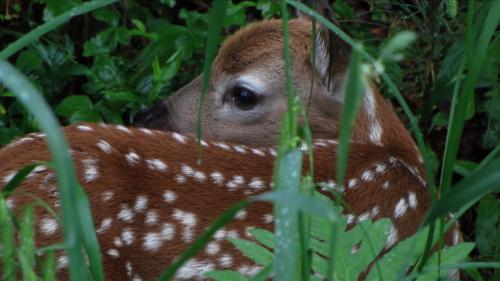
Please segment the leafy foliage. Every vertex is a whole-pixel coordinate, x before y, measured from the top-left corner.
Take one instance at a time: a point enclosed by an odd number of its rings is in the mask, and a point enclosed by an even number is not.
[[[348,227],[348,217],[343,215],[335,222],[319,217],[312,217],[311,235],[309,240],[313,253],[311,280],[323,280],[327,275],[327,265],[330,258],[328,250],[329,246],[332,242],[332,235],[333,223],[337,224],[338,234],[335,243],[336,250],[333,259],[337,266],[332,280],[356,280],[374,261],[379,254],[383,252],[391,229],[390,219],[382,219],[375,222],[367,220],[360,223],[352,228]],[[399,243],[389,251],[375,265],[371,266],[367,276],[367,280],[381,280],[377,272],[377,265],[382,269],[382,280],[396,280],[400,273],[411,269],[419,260],[423,253],[425,246],[427,229],[423,229],[413,236]],[[275,235],[267,230],[255,229],[250,231],[255,241],[231,238],[228,240],[246,256],[264,269],[273,264],[273,249],[275,249]],[[453,265],[465,259],[474,247],[474,243],[461,243],[441,251],[440,265]],[[440,277],[446,277],[450,270],[443,270],[439,272],[433,268],[437,263],[438,253],[434,253],[423,273],[417,273],[418,280],[436,280]],[[238,272],[232,271],[213,271],[206,274],[206,276],[218,281],[241,280],[253,280]]]

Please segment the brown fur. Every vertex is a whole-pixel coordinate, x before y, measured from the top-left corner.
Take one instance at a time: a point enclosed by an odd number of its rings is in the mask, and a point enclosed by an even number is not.
[[[134,270],[143,280],[152,280],[191,244],[180,239],[184,227],[171,217],[174,209],[194,213],[198,219],[194,232],[196,237],[221,213],[235,203],[250,196],[269,190],[274,160],[267,149],[264,156],[253,154],[248,147],[245,154],[235,152],[233,148],[228,152],[210,143],[204,150],[202,165],[198,165],[194,139],[188,139],[184,145],[175,140],[170,133],[157,131],[150,134],[132,128],[129,134],[112,126],[89,125],[93,131],[81,131],[75,126],[65,128],[65,133],[70,143],[80,180],[90,199],[96,229],[105,218],[113,218],[112,228],[98,236],[104,258],[106,277],[110,280],[126,280],[131,279],[126,273],[126,263],[130,261]],[[401,239],[407,237],[415,232],[428,207],[428,191],[415,177],[403,162],[410,166],[420,166],[414,157],[382,146],[372,144],[352,143],[346,179],[358,178],[361,184],[355,189],[346,188],[344,198],[357,215],[371,210],[375,206],[380,207],[380,213],[373,218],[393,217],[394,207],[400,198],[407,197],[409,191],[414,192],[418,202],[417,209],[409,209],[405,215],[398,219],[393,219]],[[32,141],[12,145],[0,150],[0,178],[34,161],[50,160],[44,139],[34,137]],[[33,175],[18,188],[12,198],[17,210],[32,200],[31,194],[46,201],[53,206],[56,201],[53,191],[56,185],[50,171],[43,171]],[[335,145],[320,141],[315,150],[315,182],[330,181],[335,172]],[[225,230],[237,230],[239,236],[244,237],[246,227],[272,228],[272,224],[267,224],[262,220],[263,215],[272,212],[270,205],[263,203],[255,203],[247,210],[248,214],[244,220],[235,219]],[[155,252],[145,251],[142,245],[144,234],[159,231],[163,223],[175,224],[174,240],[166,242]],[[148,198],[146,210],[135,213],[132,222],[120,221],[116,216],[124,204],[132,208],[140,194]],[[227,187],[215,184],[208,176],[216,170],[224,175],[224,185],[236,174],[244,177],[246,184],[230,192]],[[188,177],[186,184],[176,183],[175,176],[182,173],[181,164],[186,164],[208,177],[203,183]],[[233,270],[244,264],[252,264],[226,242],[220,242],[221,250],[215,257],[220,258],[224,253],[233,256]],[[89,158],[97,159],[98,176],[90,182],[85,181],[83,161]],[[118,247],[113,244],[114,237],[119,237],[125,226],[134,233],[135,240],[131,245]],[[360,177],[363,172],[375,169],[375,164],[387,164],[387,172],[375,175],[372,181],[363,182]],[[161,160],[168,165],[168,171],[162,172],[151,170],[144,161],[152,158]],[[59,241],[59,235],[43,235],[37,231],[37,247]],[[265,188],[257,192],[246,185],[254,177],[260,177],[265,183]],[[159,216],[158,223],[145,226],[145,214],[151,210],[156,210]],[[133,166],[125,160],[125,154],[132,150],[142,158]],[[172,190],[177,196],[174,203],[166,203],[161,196],[166,190]],[[112,152],[108,154],[96,146],[101,139],[112,145]],[[195,258],[199,260],[210,259],[220,269],[215,258],[204,251]],[[102,196],[105,191],[113,191],[114,195],[108,202],[104,202]],[[118,250],[120,255],[117,259],[105,253],[112,248]],[[48,215],[44,210],[38,209],[38,219]],[[391,183],[387,191],[381,188],[386,180]],[[388,158],[392,156],[400,160],[391,164]]]

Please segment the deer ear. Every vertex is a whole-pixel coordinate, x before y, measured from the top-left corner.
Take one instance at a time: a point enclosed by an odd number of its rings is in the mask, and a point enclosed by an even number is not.
[[[314,65],[321,78],[330,85],[334,75],[344,72],[347,67],[347,59],[350,48],[347,43],[346,43],[334,33],[322,25],[317,25],[315,41],[316,46],[315,55],[315,60]],[[321,0],[317,1],[313,0],[304,0],[305,4],[314,9],[320,14],[328,20],[338,25],[337,21],[334,18],[331,3],[327,0]],[[297,16],[300,18],[310,19],[310,16],[299,11],[297,11]]]

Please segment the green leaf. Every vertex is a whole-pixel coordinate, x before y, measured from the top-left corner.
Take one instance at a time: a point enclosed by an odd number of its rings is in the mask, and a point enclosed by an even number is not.
[[[68,21],[72,18],[79,15],[84,14],[89,12],[111,4],[118,1],[116,0],[96,0],[83,3],[46,22],[45,24],[40,25],[14,42],[10,44],[4,49],[0,53],[0,59],[6,59],[23,48],[32,43],[45,34],[55,29]]]
[[[43,60],[37,52],[32,50],[27,50],[20,53],[16,61],[16,67],[24,71],[29,71],[33,70],[37,68],[42,64]]]
[[[133,92],[124,90],[120,91],[118,90],[116,91],[106,91],[105,90],[104,95],[108,101],[113,102],[133,102],[137,101],[137,97]]]
[[[275,240],[274,242],[274,237],[273,233],[267,230],[256,228],[250,230],[251,235],[260,243],[269,248],[274,248]]]
[[[109,25],[110,26],[116,27],[118,25],[119,21],[119,15],[114,9],[110,8],[105,8],[93,12],[92,14],[96,19],[105,23]]]
[[[16,187],[18,187],[25,178],[37,167],[42,167],[48,164],[44,163],[33,163],[35,164],[30,164],[25,166],[21,169],[18,171],[16,173],[8,183],[4,186],[2,190],[2,194],[7,197],[14,191]]]
[[[390,38],[386,45],[381,48],[379,58],[382,61],[398,61],[403,58],[401,52],[409,46],[417,37],[415,33],[410,31],[403,31]]]
[[[263,247],[256,244],[252,242],[246,240],[234,238],[228,238],[229,241],[241,251],[244,255],[252,260],[259,265],[265,265],[270,264],[273,260],[273,254]]]
[[[6,201],[2,195],[0,195],[0,232],[1,236],[2,254],[0,255],[2,263],[2,270],[1,274],[4,281],[16,281],[16,252],[14,234],[14,227],[12,222],[10,213],[9,208]]]
[[[245,281],[250,280],[242,274],[238,272],[234,271],[212,271],[207,273],[206,272],[205,276],[213,279],[219,281]]]
[[[492,161],[487,165],[475,171],[452,188],[445,193],[431,208],[425,221],[425,225],[433,221],[437,218],[445,215],[450,212],[454,212],[463,206],[474,203],[482,197],[491,192],[500,191],[500,164],[500,158]]]
[[[464,260],[473,249],[474,247],[474,243],[460,243],[451,247],[443,249],[441,253],[435,252],[429,260],[424,268],[424,274],[420,275],[417,279],[417,281],[429,281],[440,280],[440,277],[445,278],[448,276],[449,270],[443,270],[437,271],[437,266],[449,265],[453,265],[459,262]]]
[[[56,114],[57,114],[64,117],[68,117],[75,113],[76,111],[83,110],[92,110],[93,106],[92,102],[89,97],[80,95],[75,95],[73,96],[69,96],[67,97],[56,106],[55,110]]]
[[[96,123],[98,122],[102,122],[102,119],[100,115],[96,112],[92,110],[76,110],[69,118],[69,123],[72,124],[83,122],[92,122]]]
[[[34,209],[32,205],[31,205],[23,209],[23,216],[20,224],[21,244],[19,249],[18,247],[18,258],[19,258],[24,280],[36,280],[35,269],[35,236],[33,227],[34,221]]]
[[[500,202],[496,196],[497,195],[490,195],[481,199],[479,206],[477,209],[477,218],[475,222],[475,240],[477,244],[477,247],[482,256],[493,256],[497,255],[497,258],[500,258],[500,227],[499,229],[500,221]]]

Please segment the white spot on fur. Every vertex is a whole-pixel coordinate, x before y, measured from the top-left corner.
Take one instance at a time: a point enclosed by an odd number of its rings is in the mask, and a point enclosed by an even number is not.
[[[77,128],[78,130],[83,131],[93,131],[93,128],[92,128],[88,126],[82,125],[78,125]]]
[[[188,138],[184,136],[179,134],[180,133],[173,132],[172,135],[173,138],[178,142],[182,144],[185,144],[187,139]]]
[[[245,210],[241,210],[237,212],[235,216],[236,219],[243,220],[246,218],[247,214],[247,212]]]
[[[356,217],[352,214],[348,214],[347,217],[347,223],[350,224],[351,224],[355,221]]]
[[[251,150],[253,154],[255,154],[259,156],[265,157],[266,155],[264,151],[260,149],[256,148],[252,148]]]
[[[147,233],[143,238],[143,247],[145,250],[154,252],[159,250],[159,249],[162,245],[164,241],[158,233]]]
[[[372,171],[368,170],[366,170],[366,172],[365,170],[361,176],[361,179],[366,182],[373,180],[374,176]]]
[[[386,190],[389,188],[389,181],[385,181],[382,186],[383,189]]]
[[[375,168],[375,172],[380,173],[384,173],[386,169],[386,165],[382,163],[377,163]]]
[[[138,163],[139,159],[140,161],[140,156],[134,152],[130,152],[126,154],[125,157],[128,163],[132,166],[133,166]]]
[[[206,176],[203,172],[199,171],[194,171],[194,172],[193,176],[196,181],[201,183],[206,181]]]
[[[113,244],[117,247],[119,248],[123,246],[123,242],[120,237],[114,237]]]
[[[417,198],[415,193],[413,192],[409,192],[408,195],[408,203],[410,208],[415,209],[417,208]]]
[[[111,228],[112,222],[112,218],[106,218],[102,220],[100,225],[98,229],[95,231],[99,234],[103,234],[104,233]]]
[[[257,177],[253,177],[248,185],[251,188],[257,190],[262,190],[265,186],[265,185],[264,181]]]
[[[6,176],[4,176],[3,180],[4,184],[8,184],[16,174],[18,172],[14,171],[13,172],[9,172]]]
[[[148,200],[148,199],[146,196],[142,195],[138,196],[137,195],[136,201],[134,206],[134,210],[137,212],[141,212],[145,210],[147,206]]]
[[[180,184],[182,184],[186,183],[187,179],[184,175],[181,174],[177,174],[175,178],[175,181]]]
[[[81,161],[84,168],[84,178],[86,182],[90,182],[96,179],[99,175],[97,164],[97,159],[92,158],[88,158]]]
[[[231,150],[230,146],[223,142],[219,142],[221,141],[217,142],[214,142],[212,143],[213,145],[222,149],[226,151],[230,151]]]
[[[12,209],[14,208],[15,204],[14,205],[14,200],[9,198],[9,199],[6,200],[6,202],[7,208]]]
[[[114,194],[112,191],[106,191],[101,194],[102,201],[107,202],[111,200]]]
[[[140,128],[140,132],[141,131],[146,134],[149,135],[153,135],[153,132],[151,130],[144,128]]]
[[[59,226],[56,220],[51,218],[42,218],[40,222],[40,231],[45,235],[51,235],[55,234],[59,227]]]
[[[188,212],[177,209],[175,209],[173,214],[173,218],[178,221],[182,224],[184,225],[184,229],[183,233],[182,238],[184,241],[188,242],[192,241],[194,234],[194,227],[196,226],[197,220],[196,215],[193,213]]]
[[[110,249],[106,252],[107,254],[107,255],[113,258],[117,258],[119,257],[119,253],[117,249]]]
[[[222,173],[215,171],[217,172],[212,172],[210,175],[210,177],[214,183],[218,185],[222,185],[224,181],[224,177]]]
[[[355,189],[357,187],[358,181],[356,178],[352,178],[354,179],[350,179],[348,182],[348,188],[353,189]]]
[[[150,225],[148,226],[155,225],[158,221],[158,213],[155,211],[148,211],[146,215],[146,217],[145,221],[146,225]]]
[[[112,152],[112,146],[107,142],[103,140],[101,140],[96,143],[96,145],[97,147],[107,154],[111,154]]]
[[[233,148],[235,151],[240,153],[245,154],[247,153],[246,148],[244,145],[234,145]]]
[[[372,208],[370,215],[371,219],[375,218],[380,212],[380,208],[377,206],[376,206]]]
[[[408,205],[405,198],[401,198],[398,202],[395,207],[394,213],[394,217],[397,218],[399,218],[405,215],[408,207]]]
[[[131,131],[126,127],[122,125],[116,125],[115,128],[121,131],[126,133],[131,134]]]
[[[458,226],[455,226],[455,230],[453,232],[452,244],[454,245],[458,245],[456,244],[460,243],[461,239],[461,234],[459,230]]]
[[[245,181],[243,177],[238,175],[235,175],[230,181],[226,183],[226,187],[230,190],[232,191],[242,186],[245,182]]]
[[[66,268],[68,265],[68,257],[66,255],[62,255],[57,258],[57,268],[59,269]]]
[[[225,230],[222,228],[217,231],[216,232],[213,237],[218,240],[224,239],[225,238],[227,234],[226,230]]]
[[[203,279],[205,273],[214,269],[214,265],[211,263],[207,261],[199,261],[195,259],[190,260],[184,264],[184,266],[179,269],[175,276],[177,279],[184,280],[194,280]]]
[[[219,243],[213,241],[208,243],[206,249],[206,253],[210,255],[215,255],[220,251],[220,247]]]
[[[251,265],[253,266],[246,265],[242,265],[237,271],[246,276],[250,276],[252,277],[259,272],[262,268],[261,266]]]
[[[276,157],[277,155],[277,153],[275,149],[273,148],[269,148],[269,152],[272,156]]]
[[[185,164],[182,164],[181,166],[181,170],[184,175],[188,177],[192,177],[194,174],[194,170],[189,166]]]
[[[121,209],[117,216],[118,218],[119,219],[126,222],[131,222],[133,219],[134,215],[133,211],[126,205],[124,203],[121,207]]]
[[[172,191],[168,190],[164,192],[163,197],[163,198],[165,202],[170,203],[174,202],[176,199],[176,194]]]
[[[393,224],[390,229],[390,230],[387,241],[385,247],[386,249],[391,247],[397,242],[399,238],[398,237],[398,231],[397,229]]]
[[[268,224],[273,222],[274,221],[274,217],[273,214],[265,214],[263,217],[264,223]]]
[[[378,119],[377,112],[376,103],[373,91],[369,88],[365,91],[364,100],[365,104],[364,105],[367,115],[369,121],[370,119],[369,137],[370,141],[376,144],[381,144],[382,129]]]
[[[161,232],[161,236],[164,240],[168,241],[172,240],[175,234],[175,226],[172,224],[168,223],[164,223]]]
[[[357,219],[358,223],[365,221],[370,219],[370,212],[366,212],[361,214],[360,214]]]
[[[149,169],[156,170],[161,172],[165,172],[167,170],[168,166],[162,161],[158,159],[148,159],[146,160],[145,160],[147,164]]]
[[[226,255],[222,255],[218,260],[221,267],[222,266],[224,268],[228,268],[232,266],[233,264],[233,259],[230,255],[224,254]]]

